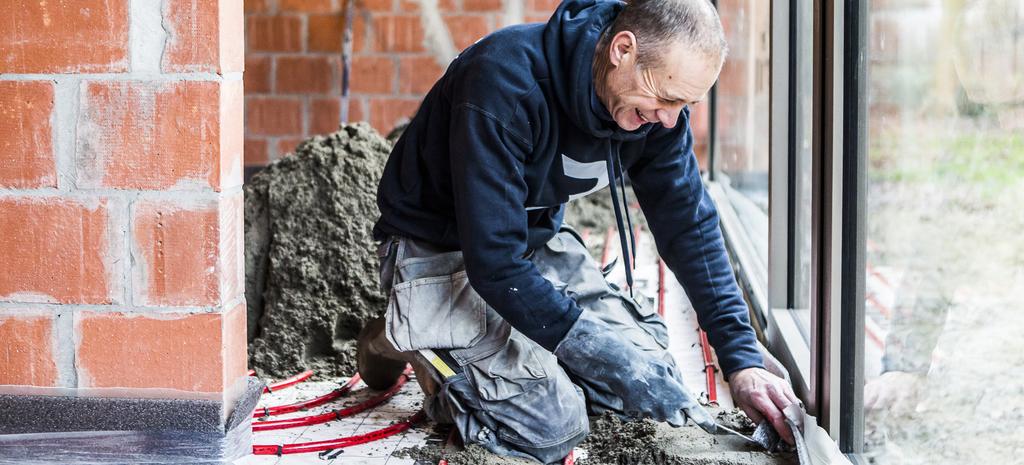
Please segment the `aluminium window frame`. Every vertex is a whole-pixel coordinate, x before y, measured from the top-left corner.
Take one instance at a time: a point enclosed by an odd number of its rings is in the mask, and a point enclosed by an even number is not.
[[[755,316],[754,321],[767,339],[767,345],[792,374],[794,388],[821,425],[856,462],[863,449],[865,199],[866,191],[866,108],[867,0],[772,0],[770,26],[769,254],[766,279],[758,266],[763,266],[716,175],[717,93],[713,87],[710,105],[709,191],[719,208],[723,232],[742,287],[746,292]],[[810,342],[802,335],[792,308],[795,283],[795,235],[793,213],[797,206],[794,182],[798,131],[811,131],[811,315]],[[796,126],[796,60],[813,59],[812,121],[809,128]],[[796,46],[801,37],[797,31],[797,14],[813,14],[812,56],[799,56]]]

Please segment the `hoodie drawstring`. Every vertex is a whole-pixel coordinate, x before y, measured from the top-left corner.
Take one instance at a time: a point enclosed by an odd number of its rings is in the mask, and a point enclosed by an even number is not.
[[[625,268],[626,282],[631,297],[633,297],[633,278],[632,274],[636,256],[636,245],[626,195],[626,188],[621,161],[616,150],[609,141],[607,166],[609,175],[609,184],[613,207],[616,219],[616,226],[620,241]],[[621,189],[621,200],[616,184],[617,180]],[[625,212],[626,223],[623,223],[623,208]],[[626,237],[627,233],[629,238],[628,243]],[[628,232],[624,233],[623,228]],[[620,199],[622,204],[620,208]]]

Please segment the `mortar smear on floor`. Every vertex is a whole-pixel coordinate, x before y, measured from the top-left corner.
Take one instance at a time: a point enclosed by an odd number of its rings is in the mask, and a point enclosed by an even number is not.
[[[729,436],[713,436],[692,425],[676,428],[649,420],[635,421],[623,421],[610,414],[590,418],[591,433],[579,446],[585,456],[575,461],[580,465],[656,464],[677,465],[786,465],[799,463],[794,453],[769,453],[753,447],[741,439]],[[450,446],[443,451],[440,446],[431,444],[396,450],[396,456],[413,458],[418,463],[436,464],[442,457],[451,465],[473,465],[484,463],[499,465],[516,465],[535,462],[492,454],[480,446],[472,445],[462,449]],[[719,423],[748,434],[755,429],[754,424],[738,409],[727,410],[710,408]]]

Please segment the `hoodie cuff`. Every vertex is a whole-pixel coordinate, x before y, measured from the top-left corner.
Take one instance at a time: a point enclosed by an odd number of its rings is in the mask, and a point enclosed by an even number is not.
[[[755,347],[754,351],[744,347],[729,351],[716,352],[719,364],[723,374],[724,379],[728,380],[731,375],[740,370],[748,368],[765,368],[763,357]]]

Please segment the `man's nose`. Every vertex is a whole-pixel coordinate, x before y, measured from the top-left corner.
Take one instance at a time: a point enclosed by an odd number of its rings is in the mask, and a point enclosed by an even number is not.
[[[665,128],[672,128],[676,125],[680,111],[672,108],[661,108],[657,109],[655,113],[658,120]]]

